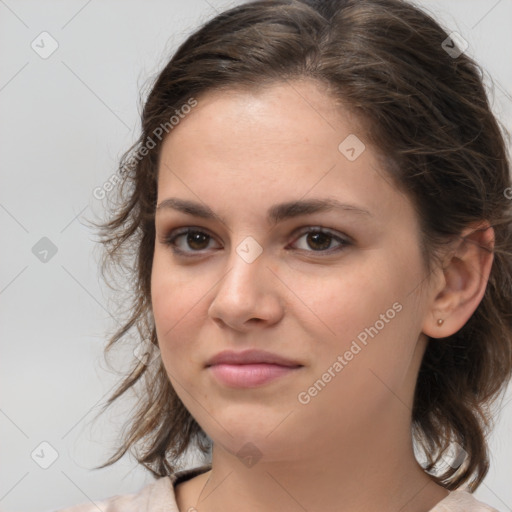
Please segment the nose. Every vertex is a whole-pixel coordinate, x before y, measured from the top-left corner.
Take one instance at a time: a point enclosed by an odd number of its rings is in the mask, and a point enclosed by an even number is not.
[[[214,297],[207,312],[209,316],[222,327],[228,326],[235,330],[246,331],[258,324],[265,325],[270,325],[279,321],[283,314],[283,301],[280,295],[283,290],[283,285],[269,265],[268,259],[264,251],[254,258],[255,254],[248,253],[243,251],[243,243],[238,246],[233,246],[233,251],[228,261],[227,270],[214,290]],[[249,249],[254,251],[254,246]]]

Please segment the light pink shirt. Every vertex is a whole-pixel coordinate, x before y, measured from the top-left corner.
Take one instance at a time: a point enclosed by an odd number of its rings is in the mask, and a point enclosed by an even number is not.
[[[177,481],[181,482],[211,469],[208,465],[203,467],[181,471],[170,477],[162,477],[144,487],[140,492],[132,494],[115,496],[96,503],[89,503],[58,510],[55,512],[176,512],[180,512],[176,503],[174,489],[174,485]],[[497,510],[479,501],[470,493],[461,489],[453,491],[433,508],[428,512],[498,512]]]

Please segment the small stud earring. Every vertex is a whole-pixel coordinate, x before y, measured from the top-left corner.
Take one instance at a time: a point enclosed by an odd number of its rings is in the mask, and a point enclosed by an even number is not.
[[[444,320],[443,319],[439,319],[438,318],[437,323],[439,326],[443,324]]]

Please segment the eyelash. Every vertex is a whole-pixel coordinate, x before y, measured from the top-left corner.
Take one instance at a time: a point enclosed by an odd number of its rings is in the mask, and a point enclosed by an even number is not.
[[[330,255],[341,251],[352,244],[351,240],[335,235],[329,230],[319,227],[308,227],[295,234],[294,243],[307,234],[319,234],[319,233],[327,235],[332,239],[340,242],[342,246],[334,249],[320,250],[316,251],[312,250],[297,249],[300,251],[304,251],[308,253],[326,253]],[[192,258],[200,255],[202,251],[190,251],[197,254],[192,255],[187,251],[183,251],[175,246],[175,240],[181,236],[193,233],[198,233],[206,235],[211,239],[213,239],[213,237],[203,230],[198,228],[186,227],[188,228],[178,228],[165,237],[163,241],[164,244],[170,246],[175,255]]]

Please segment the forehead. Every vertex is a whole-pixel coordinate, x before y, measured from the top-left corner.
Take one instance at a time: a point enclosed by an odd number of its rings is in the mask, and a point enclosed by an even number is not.
[[[211,91],[197,98],[197,106],[187,114],[165,139],[162,149],[162,161],[169,165],[170,161],[183,167],[193,161],[206,160],[205,164],[210,170],[220,160],[224,170],[235,169],[243,171],[255,166],[267,164],[272,168],[279,165],[299,163],[302,168],[312,165],[318,170],[324,167],[326,172],[340,156],[339,143],[358,132],[360,140],[365,138],[357,119],[348,112],[341,110],[334,98],[321,89],[321,84],[311,81],[299,81],[272,84],[255,90],[240,89]]]
[[[244,204],[250,209],[253,201],[260,207],[263,203],[273,204],[302,197],[309,194],[335,197],[346,202],[362,204],[369,209],[383,210],[400,206],[396,196],[402,197],[379,164],[356,117],[344,109],[315,82],[302,81],[275,84],[255,91],[243,90],[223,90],[210,92],[197,98],[198,105],[173,129],[164,142],[161,153],[159,172],[159,202],[168,195],[181,195],[189,199],[212,199],[221,208],[233,203],[240,207],[239,199],[242,192],[247,200]]]
[[[224,131],[231,131],[236,134],[242,125],[246,128],[250,127],[253,131],[274,129],[282,133],[280,138],[285,140],[288,133],[291,139],[314,131],[320,134],[326,130],[334,131],[339,129],[340,114],[354,129],[358,120],[347,111],[341,110],[340,102],[327,93],[327,87],[316,81],[302,80],[300,81],[269,84],[253,89],[225,89],[210,91],[197,98],[198,104],[188,116],[179,125],[201,124],[205,122],[222,127]],[[182,130],[175,129],[172,133],[174,138],[180,138]],[[259,134],[264,137],[265,132]]]

